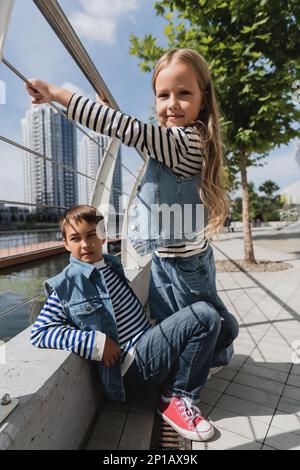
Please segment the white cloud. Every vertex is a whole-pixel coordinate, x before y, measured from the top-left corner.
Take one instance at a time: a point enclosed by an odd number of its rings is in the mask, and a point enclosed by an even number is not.
[[[142,2],[137,0],[80,0],[83,11],[76,11],[69,16],[69,20],[80,37],[85,38],[93,42],[96,42],[111,46],[116,43],[117,35],[117,26],[120,19],[125,16],[130,16],[130,13],[138,10],[141,6]]]
[[[73,93],[77,93],[81,95],[82,96],[84,96],[91,97],[79,87],[76,85],[70,82],[64,82],[61,86],[61,88],[67,89],[69,91]]]

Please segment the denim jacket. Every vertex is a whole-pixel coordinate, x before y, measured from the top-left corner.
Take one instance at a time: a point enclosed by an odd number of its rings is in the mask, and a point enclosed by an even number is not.
[[[106,334],[114,341],[119,344],[115,317],[111,300],[102,273],[97,268],[90,264],[81,262],[70,255],[70,263],[63,271],[54,277],[45,281],[44,285],[46,293],[49,296],[53,290],[55,290],[69,323],[79,329],[87,331],[92,330],[98,330]],[[97,362],[104,390],[109,399],[120,401],[125,401],[125,393],[121,370],[120,361],[106,369],[101,362]],[[106,261],[124,281],[131,290],[125,275],[122,265],[118,259],[112,255],[104,254],[103,256]]]
[[[195,241],[197,233],[207,225],[207,210],[202,203],[199,192],[202,174],[186,177],[178,176],[167,166],[153,158],[149,158],[144,176],[129,211],[128,237],[131,243],[138,253],[143,256],[160,248],[190,241]]]

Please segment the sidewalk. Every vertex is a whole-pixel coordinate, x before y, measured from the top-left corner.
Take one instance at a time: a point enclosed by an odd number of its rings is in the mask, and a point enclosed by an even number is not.
[[[200,407],[204,415],[208,415],[214,422],[216,429],[214,438],[206,443],[193,442],[192,446],[193,450],[231,449],[236,450],[260,449],[264,450],[285,449],[300,449],[300,255],[296,253],[284,253],[266,248],[254,237],[254,252],[257,260],[284,261],[293,265],[293,269],[275,272],[245,273],[241,272],[217,273],[217,283],[218,291],[224,302],[239,321],[240,327],[239,336],[235,342],[235,354],[231,363],[210,380],[201,394]],[[244,259],[242,231],[224,235],[212,243],[216,260],[221,259]],[[295,352],[298,345],[298,358]]]

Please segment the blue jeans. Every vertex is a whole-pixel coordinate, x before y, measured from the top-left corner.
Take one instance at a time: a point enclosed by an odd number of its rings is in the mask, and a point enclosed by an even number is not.
[[[149,294],[149,305],[152,318],[155,318],[159,322],[188,306],[200,301],[212,304],[218,312],[221,318],[221,330],[215,348],[210,367],[215,367],[228,364],[232,358],[233,352],[233,341],[238,335],[239,328],[238,323],[234,316],[229,312],[217,292],[216,285],[216,274],[214,256],[212,247],[209,245],[205,252],[188,257],[158,257],[153,253]]]
[[[200,301],[182,309],[162,321],[157,325],[147,330],[137,343],[135,359],[124,377],[124,383],[136,386],[142,383],[148,386],[156,387],[163,384],[173,395],[187,397],[198,401],[200,393],[206,382],[216,343],[221,327],[221,317],[214,307],[208,303]]]

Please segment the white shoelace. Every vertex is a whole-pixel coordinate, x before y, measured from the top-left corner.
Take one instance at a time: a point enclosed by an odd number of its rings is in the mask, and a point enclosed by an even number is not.
[[[186,416],[185,420],[190,422],[190,423],[198,416],[202,416],[201,411],[198,407],[191,403],[189,399],[185,397],[180,397],[180,400],[175,402],[177,404],[175,405],[182,404],[182,406],[178,407],[178,410],[183,410],[182,415],[186,415]]]

